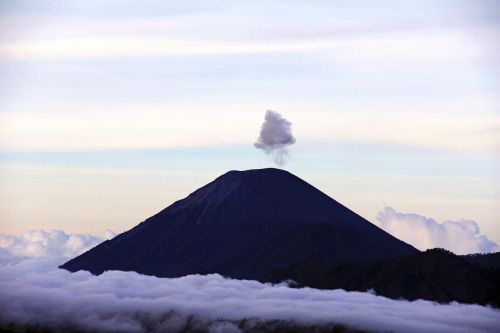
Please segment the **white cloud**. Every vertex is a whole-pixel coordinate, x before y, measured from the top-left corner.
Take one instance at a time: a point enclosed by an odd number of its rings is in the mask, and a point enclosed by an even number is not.
[[[114,232],[108,230],[105,236],[101,237],[85,234],[68,234],[61,230],[33,230],[24,233],[18,236],[0,234],[0,256],[3,255],[22,257],[74,257],[84,252],[100,243],[106,239],[114,237]]]
[[[486,253],[500,251],[500,247],[485,236],[480,234],[480,229],[478,223],[472,220],[446,221],[439,223],[431,218],[415,214],[398,212],[391,207],[387,207],[377,215],[377,219],[381,228],[396,237],[412,245],[421,250],[438,247],[447,249],[457,254]]]
[[[15,328],[30,326],[63,331],[78,329],[85,331],[128,332],[159,331],[179,331],[189,319],[192,327],[203,327],[212,331],[241,331],[238,325],[240,320],[249,318],[245,328],[251,328],[256,322],[277,319],[295,323],[323,325],[335,323],[367,330],[402,332],[499,332],[500,311],[487,307],[454,303],[442,305],[427,301],[414,301],[392,300],[369,293],[335,290],[295,289],[282,285],[263,284],[255,281],[231,280],[215,274],[202,276],[194,275],[172,279],[145,276],[132,272],[109,271],[99,276],[94,276],[84,270],[73,274],[55,267],[62,262],[52,259],[31,259],[0,266],[0,326]]]

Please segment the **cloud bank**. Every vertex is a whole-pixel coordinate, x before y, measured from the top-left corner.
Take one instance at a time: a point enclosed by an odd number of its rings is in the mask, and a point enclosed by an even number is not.
[[[287,146],[294,144],[296,140],[292,134],[291,123],[276,112],[271,110],[268,110],[265,115],[265,120],[261,127],[260,134],[257,141],[254,145],[257,149],[261,149],[268,154],[271,155],[276,164],[282,166],[286,161],[288,155]]]
[[[56,268],[62,261],[54,258],[25,259],[19,262],[0,265],[0,328],[46,328],[58,332],[79,330],[85,332],[153,332],[203,329],[214,332],[227,332],[258,331],[257,324],[276,320],[305,325],[317,325],[342,324],[349,327],[372,331],[413,332],[499,332],[500,311],[481,306],[454,303],[442,305],[426,301],[414,301],[392,300],[369,293],[338,290],[293,289],[284,284],[273,285],[250,281],[226,279],[219,275],[193,275],[174,279],[150,277],[131,272],[110,271],[96,277],[84,271],[72,273]]]
[[[421,215],[399,212],[390,207],[386,207],[383,211],[379,212],[377,219],[381,228],[396,237],[414,246],[420,250],[439,247],[444,248],[458,254],[487,253],[500,251],[500,247],[494,242],[490,240],[485,236],[480,234],[480,229],[478,223],[472,220],[446,221],[439,223],[435,220]]]
[[[68,234],[61,230],[33,230],[17,236],[13,235],[0,234],[0,256],[31,257],[74,257],[86,251],[107,239],[114,237],[115,233],[109,229],[105,236],[101,237],[88,234]]]

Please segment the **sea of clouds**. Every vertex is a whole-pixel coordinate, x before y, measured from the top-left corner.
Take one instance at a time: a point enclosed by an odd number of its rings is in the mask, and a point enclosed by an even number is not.
[[[286,283],[274,285],[251,281],[227,279],[217,274],[188,276],[179,278],[158,278],[130,272],[110,271],[96,277],[85,271],[73,273],[57,268],[68,258],[59,256],[58,251],[43,250],[43,244],[52,249],[56,246],[53,240],[58,239],[65,244],[62,248],[75,250],[74,254],[83,251],[93,242],[106,237],[68,235],[61,231],[37,231],[27,236],[19,236],[28,248],[30,241],[37,242],[36,252],[21,251],[20,240],[7,242],[1,237],[3,249],[0,264],[0,327],[13,329],[42,328],[53,331],[112,332],[174,332],[200,329],[213,332],[226,332],[257,331],[259,323],[281,320],[296,325],[326,325],[338,324],[369,331],[420,332],[500,332],[500,311],[487,307],[454,303],[443,305],[427,301],[392,300],[369,292],[348,292],[341,290],[319,290],[307,288],[298,289],[289,287]],[[73,236],[82,239],[82,243],[70,240]],[[33,253],[37,257],[29,257],[27,253]],[[83,246],[73,246],[74,242]]]

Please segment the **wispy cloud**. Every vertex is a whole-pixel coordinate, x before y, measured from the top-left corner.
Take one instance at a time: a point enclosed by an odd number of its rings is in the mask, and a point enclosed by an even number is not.
[[[264,38],[246,41],[223,38],[200,38],[172,36],[165,36],[158,32],[144,34],[79,36],[69,37],[47,37],[32,39],[5,40],[0,42],[0,60],[61,60],[68,59],[83,60],[119,58],[203,55],[238,55],[294,53],[301,52],[326,53],[338,60],[353,63],[361,63],[368,60],[388,64],[394,61],[407,63],[477,58],[486,54],[493,55],[500,52],[497,48],[484,49],[474,44],[466,44],[463,34],[452,31],[439,32],[429,35],[411,31],[412,32],[395,32],[376,35],[339,36],[308,38],[283,38],[279,40]],[[492,35],[491,29],[484,29],[483,33]]]
[[[193,55],[228,55],[290,52],[324,48],[329,45],[319,42],[263,43],[251,43],[196,40],[186,40],[151,36],[129,37],[111,36],[109,37],[90,37],[49,39],[11,42],[0,46],[0,59],[6,60],[53,59],[91,59],[137,57],[178,56]]]

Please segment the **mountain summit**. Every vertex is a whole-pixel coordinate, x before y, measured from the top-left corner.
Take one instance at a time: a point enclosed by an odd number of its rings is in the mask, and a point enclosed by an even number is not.
[[[268,271],[286,267],[299,262],[329,262],[381,259],[417,253],[415,248],[397,239],[369,222],[301,179],[284,170],[271,168],[242,171],[230,171],[192,193],[187,197],[176,202],[133,228],[69,261],[60,267],[70,271],[87,270],[97,275],[107,270],[135,271],[139,273],[164,277],[177,277],[190,274],[218,273],[229,277],[247,279],[261,279]]]

